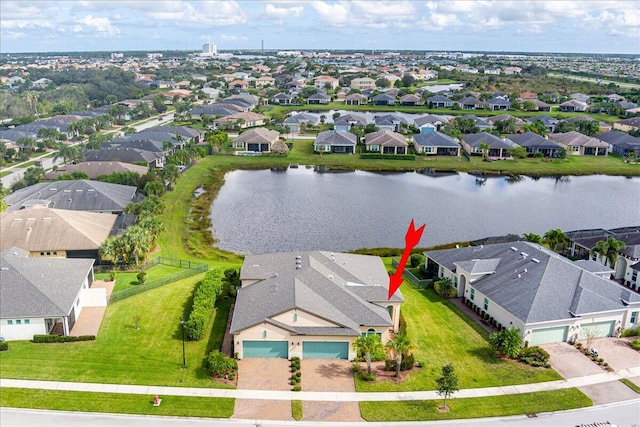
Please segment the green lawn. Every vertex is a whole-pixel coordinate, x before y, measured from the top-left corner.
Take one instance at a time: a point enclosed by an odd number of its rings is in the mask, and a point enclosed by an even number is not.
[[[293,400],[291,401],[292,413],[292,418],[297,421],[301,420],[303,416],[303,402],[300,400]]]
[[[0,394],[0,407],[10,407],[72,411],[83,411],[148,415],[164,415],[189,417],[226,418],[233,416],[235,400],[230,398],[217,398],[170,396],[161,396],[162,400],[160,407],[153,407],[153,396],[128,394],[78,392],[4,388],[2,388]]]
[[[185,341],[187,369],[182,369],[182,347],[180,318],[186,316],[194,286],[202,276],[196,276],[110,304],[107,309],[97,341],[60,344],[35,344],[28,341],[13,341],[9,351],[0,353],[1,377],[8,378],[127,384],[224,388],[210,379],[204,365],[205,354],[209,350],[220,346],[230,304],[230,300],[222,300],[212,314],[212,326],[201,341]],[[137,313],[140,317],[140,330],[134,330],[134,317]]]
[[[562,390],[513,395],[473,398],[451,399],[446,402],[451,412],[439,412],[437,408],[442,404],[443,400],[423,401],[375,402],[360,402],[361,416],[367,421],[419,421],[476,418],[517,415],[566,410],[591,406],[593,402],[576,388]]]
[[[137,275],[140,271],[118,271],[116,274],[116,283],[114,287],[113,292],[119,291],[133,287],[139,286]],[[179,272],[185,270],[178,267],[173,267],[168,265],[158,264],[146,270],[147,276],[147,282],[155,279]],[[103,272],[95,274],[95,278],[99,280],[108,280],[109,276],[109,272]]]
[[[419,290],[406,282],[400,287],[405,299],[401,311],[407,323],[407,333],[415,349],[416,360],[422,363],[423,367],[420,371],[408,375],[404,382],[398,384],[387,382],[369,383],[356,379],[356,389],[361,392],[386,391],[434,390],[443,365],[452,363],[459,378],[459,388],[474,388],[531,383],[558,380],[562,377],[551,369],[536,368],[514,361],[497,358],[490,349],[487,342],[487,332],[449,301],[438,296],[431,290]]]

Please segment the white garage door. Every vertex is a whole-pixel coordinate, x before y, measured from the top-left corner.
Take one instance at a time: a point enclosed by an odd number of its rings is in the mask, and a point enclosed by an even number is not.
[[[561,327],[556,327],[540,329],[533,330],[529,342],[530,345],[538,345],[542,344],[558,342],[565,342],[567,338],[568,326],[559,326]]]
[[[614,326],[615,321],[604,321],[606,322],[585,323],[581,324],[580,327],[579,339],[586,339],[589,332],[592,338],[604,337],[611,336],[613,332]]]

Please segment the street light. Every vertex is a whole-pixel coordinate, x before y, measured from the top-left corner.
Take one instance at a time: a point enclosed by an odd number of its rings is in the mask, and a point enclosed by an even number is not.
[[[186,366],[185,349],[184,331],[184,327],[185,319],[183,318],[180,319],[182,334],[182,342],[183,362],[183,368],[187,367]]]

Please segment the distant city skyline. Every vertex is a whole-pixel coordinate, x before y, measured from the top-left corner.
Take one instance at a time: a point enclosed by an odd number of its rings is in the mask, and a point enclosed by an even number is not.
[[[640,54],[640,0],[626,1],[425,1],[301,1],[291,0],[269,1],[235,1],[227,0],[193,1],[169,0],[160,1],[142,0],[29,1],[0,0],[0,53],[22,52],[200,50],[205,43],[215,43],[220,51],[240,49],[260,49],[262,39],[267,50],[343,50],[380,51],[418,50],[598,53]]]

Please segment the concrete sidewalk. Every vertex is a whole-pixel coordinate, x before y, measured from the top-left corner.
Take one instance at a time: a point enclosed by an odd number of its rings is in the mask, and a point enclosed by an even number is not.
[[[93,392],[151,395],[236,398],[236,399],[277,400],[330,401],[356,402],[363,401],[393,401],[436,400],[442,398],[434,391],[392,392],[367,393],[347,392],[304,392],[260,390],[217,389],[152,386],[64,382],[9,379],[0,379],[0,387]],[[538,383],[486,388],[462,389],[455,394],[456,399],[465,398],[518,394],[565,389],[616,381],[625,378],[640,377],[640,366],[613,372],[608,372],[565,380],[561,380]]]

